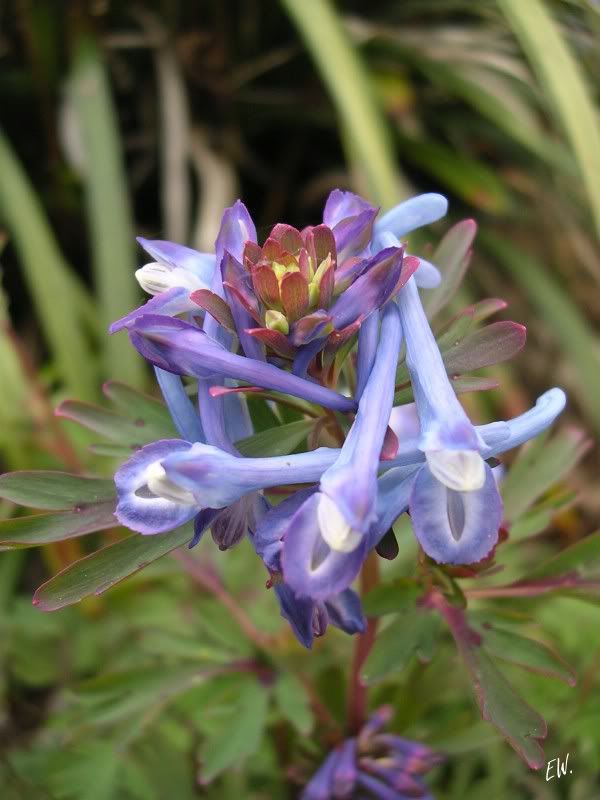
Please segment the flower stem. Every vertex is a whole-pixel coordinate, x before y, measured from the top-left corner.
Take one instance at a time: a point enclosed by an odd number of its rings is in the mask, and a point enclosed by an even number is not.
[[[348,717],[348,728],[353,733],[357,733],[365,722],[367,713],[368,689],[361,679],[362,668],[375,642],[378,623],[378,618],[368,618],[366,631],[357,638],[356,642],[349,684],[347,709]],[[360,575],[361,592],[363,596],[379,583],[379,564],[377,554],[372,550],[364,564]]]

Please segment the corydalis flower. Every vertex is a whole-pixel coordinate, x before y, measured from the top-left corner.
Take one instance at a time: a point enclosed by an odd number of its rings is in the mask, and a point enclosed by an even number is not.
[[[277,224],[261,247],[252,239],[246,241],[241,262],[230,252],[226,253],[221,263],[223,286],[230,305],[224,304],[211,292],[203,290],[194,293],[191,298],[223,324],[241,335],[252,336],[267,346],[269,352],[293,360],[299,349],[316,341],[318,345],[310,350],[311,358],[324,347],[331,354],[359,330],[361,322],[393,296],[420,264],[416,259],[404,259],[402,246],[398,245],[382,250],[372,256],[368,252],[376,210],[356,195],[337,191],[331,194],[325,208],[324,223],[300,231],[288,225]],[[254,327],[242,329],[231,310],[242,307],[254,322]]]
[[[377,710],[365,724],[356,736],[345,740],[331,752],[302,792],[300,800],[345,800],[364,795],[380,800],[391,800],[405,798],[431,798],[421,776],[443,760],[442,756],[424,745],[396,735],[382,732],[383,727],[391,720],[393,710],[388,705]]]

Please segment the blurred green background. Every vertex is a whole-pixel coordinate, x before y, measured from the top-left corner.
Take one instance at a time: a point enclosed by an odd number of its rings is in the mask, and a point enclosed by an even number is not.
[[[7,0],[0,5],[0,232],[2,292],[0,298],[0,471],[27,467],[106,471],[81,432],[53,417],[53,407],[65,397],[98,400],[102,382],[111,377],[150,390],[150,375],[123,335],[107,337],[106,327],[142,299],[132,272],[143,260],[134,235],[171,239],[211,251],[223,208],[242,196],[263,234],[280,219],[299,226],[318,220],[323,201],[332,187],[353,188],[386,208],[418,191],[440,191],[450,198],[450,217],[435,228],[441,234],[452,221],[474,216],[480,227],[470,274],[460,298],[501,297],[509,301],[508,317],[528,325],[528,348],[510,365],[488,371],[501,380],[502,391],[466,399],[475,418],[507,417],[523,410],[549,385],[563,385],[571,397],[567,419],[595,435],[600,429],[600,350],[597,325],[600,315],[600,138],[598,112],[600,5],[592,0],[381,0],[330,3],[323,0],[165,0],[154,2]],[[29,608],[30,591],[47,575],[81,555],[81,544],[68,541],[34,554],[17,551],[0,557],[2,702],[0,734],[17,754],[6,774],[15,798],[39,796],[22,781],[44,748],[30,762],[23,756],[32,740],[51,738],[59,690],[106,669],[112,648],[130,634],[91,604],[48,618]],[[572,479],[580,502],[554,522],[556,538],[570,542],[597,524],[600,506],[596,483],[597,453],[593,450]],[[73,766],[44,764],[40,798],[154,797],[142,784],[116,795],[79,789]],[[495,794],[478,780],[480,766],[464,773],[447,797],[509,796],[502,777],[507,751],[493,745]],[[147,596],[164,638],[185,595],[163,597],[161,585]],[[528,775],[522,797],[592,796],[589,783],[577,795]],[[134,598],[116,593],[112,615],[124,607],[140,637],[148,634],[150,611],[130,607]],[[257,795],[235,783],[211,796],[278,797],[275,787]],[[433,243],[420,236],[411,242],[413,252],[427,253]],[[598,652],[589,655],[588,686],[600,668]],[[177,733],[167,728],[164,747],[177,754]],[[582,638],[567,645],[584,653],[586,625],[582,622]],[[103,621],[94,640],[89,624],[99,613]],[[178,585],[175,566],[162,566],[170,582]],[[102,773],[102,747],[90,759]],[[14,514],[14,507],[0,503],[0,517]],[[173,774],[185,786],[174,755]]]

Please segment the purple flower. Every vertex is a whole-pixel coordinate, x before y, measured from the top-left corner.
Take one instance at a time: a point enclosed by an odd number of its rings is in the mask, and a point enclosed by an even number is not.
[[[378,521],[372,531],[372,536],[384,534],[399,513],[409,510],[415,534],[426,554],[438,562],[462,564],[474,563],[486,557],[497,542],[498,531],[502,518],[502,503],[491,468],[485,463],[485,483],[478,489],[460,492],[450,488],[435,477],[428,463],[405,465],[407,458],[402,454],[390,462],[392,468],[379,480]],[[554,388],[542,395],[532,409],[511,420],[477,427],[474,431],[481,442],[481,457],[487,459],[501,454],[536,436],[549,426],[564,409],[566,398],[562,389]],[[411,446],[407,443],[407,454]]]
[[[135,275],[142,288],[154,298],[110,326],[111,334],[129,326],[142,314],[161,314],[172,316],[185,312],[197,310],[197,306],[189,297],[196,290],[210,288],[215,270],[215,256],[211,254],[201,253],[184,246],[161,240],[149,240],[139,237],[138,242],[155,260],[136,271]]]
[[[342,800],[360,796],[357,791],[363,788],[370,797],[382,800],[401,800],[405,798],[431,798],[421,776],[443,760],[442,756],[424,745],[393,734],[381,733],[382,728],[391,720],[392,710],[388,705],[377,710],[364,725],[357,736],[345,740],[331,752],[303,790],[300,800]]]

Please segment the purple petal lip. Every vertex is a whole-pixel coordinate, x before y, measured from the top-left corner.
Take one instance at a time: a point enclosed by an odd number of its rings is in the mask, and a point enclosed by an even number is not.
[[[317,508],[320,498],[318,494],[314,494],[306,500],[290,520],[288,529],[285,535],[282,554],[282,565],[285,582],[291,587],[298,596],[308,596],[314,599],[326,599],[348,588],[357,576],[368,550],[368,537],[364,537],[357,547],[351,553],[331,550],[321,537],[317,516]]]
[[[186,374],[201,378],[217,375],[245,381],[251,384],[293,395],[338,411],[352,411],[357,407],[353,400],[320,385],[285,372],[272,365],[233,354],[196,327],[177,319],[148,315],[138,319],[130,332],[132,343],[150,361],[163,369],[180,374]]]
[[[159,240],[150,240],[143,237],[137,237],[138,242],[157,262],[173,268],[183,268],[197,276],[206,286],[210,286],[215,268],[215,254],[202,253],[188,247],[167,241]]]
[[[418,228],[436,221],[447,214],[448,202],[444,196],[434,193],[417,196],[398,204],[379,218],[375,223],[375,233],[386,231],[391,232],[399,239]]]
[[[190,443],[179,440],[162,440],[146,446],[137,452],[120,467],[115,474],[115,481],[118,497],[118,502],[115,515],[121,523],[132,530],[145,534],[156,534],[169,531],[192,519],[197,514],[199,507],[179,504],[161,497],[152,496],[142,491],[146,485],[146,474],[149,467],[174,453],[187,451],[191,447]]]
[[[156,315],[173,316],[188,311],[199,311],[198,307],[190,299],[190,291],[184,287],[173,287],[153,297],[144,304],[110,325],[109,333],[114,333],[124,328],[131,328],[140,317],[147,315]]]
[[[440,563],[463,564],[475,563],[485,558],[496,544],[503,511],[501,499],[490,467],[485,464],[485,482],[482,488],[475,491],[459,492],[448,489],[433,476],[426,465],[417,474],[412,489],[409,506],[414,532],[423,549],[431,558]]]

